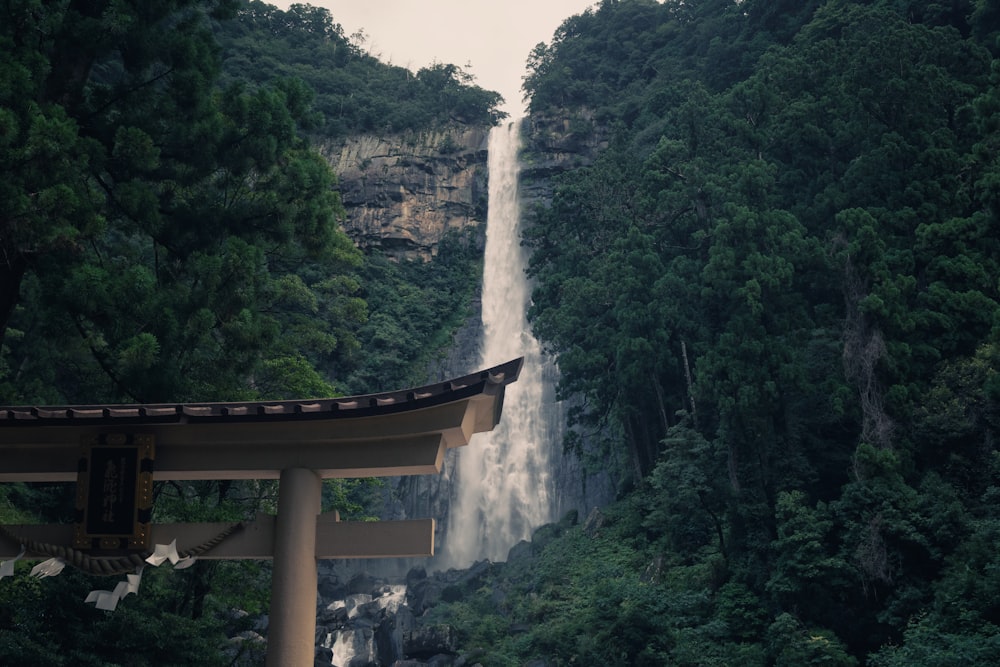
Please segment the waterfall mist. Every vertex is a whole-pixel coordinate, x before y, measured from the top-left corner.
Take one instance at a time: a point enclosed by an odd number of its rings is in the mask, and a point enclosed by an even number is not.
[[[489,141],[489,201],[482,294],[483,340],[481,350],[481,367],[488,367],[523,355],[526,359],[518,381],[507,388],[500,424],[490,433],[476,434],[468,446],[458,449],[448,526],[442,550],[442,559],[449,567],[467,567],[478,559],[505,560],[509,549],[522,539],[528,539],[535,528],[553,520],[555,503],[549,460],[561,437],[562,415],[554,401],[552,377],[555,371],[530,331],[525,314],[531,294],[525,273],[526,255],[521,246],[518,183],[519,120],[491,130]]]

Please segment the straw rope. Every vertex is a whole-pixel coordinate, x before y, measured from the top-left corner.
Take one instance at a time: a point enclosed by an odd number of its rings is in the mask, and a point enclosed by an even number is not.
[[[137,568],[146,564],[146,558],[154,553],[150,551],[115,557],[94,557],[71,547],[50,544],[24,539],[12,533],[4,526],[0,525],[0,533],[25,547],[27,552],[38,553],[57,558],[74,567],[90,574],[105,576],[117,575],[134,572]],[[186,550],[177,552],[180,558],[195,557],[205,553],[219,544],[237,530],[244,527],[245,522],[239,522],[229,526],[213,538],[201,544]]]

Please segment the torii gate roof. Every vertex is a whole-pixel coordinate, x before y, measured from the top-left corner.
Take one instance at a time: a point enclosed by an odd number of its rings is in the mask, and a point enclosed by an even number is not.
[[[411,389],[360,396],[307,400],[210,403],[0,407],[0,481],[76,481],[81,441],[105,433],[153,434],[156,445],[155,479],[277,479],[283,469],[301,467],[315,470],[323,477],[368,477],[439,473],[445,449],[467,444],[474,433],[492,430],[499,420],[506,386],[518,379],[523,357],[464,377]]]

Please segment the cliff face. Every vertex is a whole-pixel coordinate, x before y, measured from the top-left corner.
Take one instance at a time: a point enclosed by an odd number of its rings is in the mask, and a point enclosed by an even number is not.
[[[398,258],[429,260],[436,255],[438,243],[448,231],[475,226],[484,227],[488,205],[487,172],[488,127],[454,126],[446,129],[399,134],[354,136],[341,143],[319,146],[338,176],[340,193],[347,215],[342,227],[360,248],[375,248]],[[536,114],[524,120],[524,150],[522,154],[521,195],[528,211],[536,202],[546,203],[551,195],[551,178],[562,171],[590,164],[607,143],[607,131],[596,123],[587,111],[571,114]]]
[[[521,156],[520,189],[525,211],[529,211],[537,204],[547,205],[551,199],[553,178],[564,171],[590,165],[608,144],[609,134],[607,128],[596,123],[591,112],[584,110],[571,113],[540,113],[529,116],[524,122],[523,130],[524,144]]]
[[[438,244],[447,232],[485,223],[487,204],[487,145],[489,128],[456,127],[441,130],[381,136],[363,135],[349,138],[342,144],[322,146],[320,150],[331,164],[339,179],[339,189],[347,215],[343,228],[361,248],[378,248],[387,254],[401,258],[430,260],[436,253]]]
[[[592,164],[609,143],[609,130],[595,121],[592,112],[584,111],[533,114],[524,120],[519,185],[524,226],[533,224],[532,213],[538,207],[547,207],[551,204],[554,179],[564,172]],[[561,439],[557,440],[551,458],[552,465],[551,476],[558,501],[556,516],[560,517],[573,510],[586,517],[594,507],[602,507],[614,500],[617,484],[610,461],[606,461],[597,438],[589,434],[579,433],[579,445],[582,455],[563,453]],[[559,408],[560,420],[579,399],[569,398]],[[588,468],[584,461],[603,461],[606,465],[600,469]],[[553,386],[558,379],[552,377]]]

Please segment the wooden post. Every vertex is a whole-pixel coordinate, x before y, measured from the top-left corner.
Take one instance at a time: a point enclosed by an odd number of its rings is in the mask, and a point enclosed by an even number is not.
[[[289,468],[280,472],[278,508],[275,530],[272,582],[266,667],[311,667],[314,663],[317,594],[318,586],[316,554],[316,518],[320,511],[322,480],[315,471],[303,468]]]

